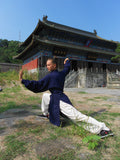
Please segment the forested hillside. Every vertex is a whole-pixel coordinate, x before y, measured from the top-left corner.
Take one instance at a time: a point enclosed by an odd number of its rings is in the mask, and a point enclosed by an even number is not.
[[[4,39],[0,39],[0,62],[3,63],[22,63],[22,61],[13,59],[13,55],[14,56],[18,54],[19,54],[20,51],[19,46],[19,41],[12,41],[14,40],[10,41],[9,41],[5,39],[3,40]]]

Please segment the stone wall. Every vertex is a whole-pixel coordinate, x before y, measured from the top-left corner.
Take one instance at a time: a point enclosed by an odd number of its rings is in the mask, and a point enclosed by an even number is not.
[[[115,88],[113,89],[119,88],[120,90],[120,75],[118,74],[116,73],[118,72],[109,72],[108,70],[107,75],[107,88]]]
[[[91,72],[87,72],[86,75],[86,87],[89,88],[102,87],[106,87],[106,83],[107,81],[106,76],[107,76],[106,72],[100,72],[102,73],[97,72],[99,73]]]
[[[14,70],[19,71],[20,70],[22,65],[21,64],[17,64],[7,63],[0,63],[0,72],[5,72],[10,70]]]
[[[107,82],[107,75],[106,71],[101,70],[99,71],[91,69],[84,68],[80,69],[79,67],[78,83],[78,88],[90,88],[101,87],[105,87]]]

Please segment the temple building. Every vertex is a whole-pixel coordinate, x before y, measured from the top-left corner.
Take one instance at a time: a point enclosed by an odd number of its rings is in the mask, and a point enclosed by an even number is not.
[[[22,68],[30,71],[28,72],[34,72],[39,71],[39,78],[41,78],[47,74],[46,64],[46,60],[50,57],[56,57],[58,64],[58,70],[63,70],[63,64],[64,60],[67,56],[71,61],[71,70],[69,74],[66,78],[65,87],[106,87],[108,82],[109,77],[114,73],[120,72],[120,63],[111,60],[111,58],[117,55],[120,55],[120,53],[116,53],[115,50],[117,46],[117,42],[104,39],[100,38],[97,33],[95,29],[94,32],[90,32],[77,29],[56,23],[47,20],[47,16],[44,16],[42,22],[40,19],[35,29],[25,41],[20,45],[23,49],[21,53],[20,53],[14,58],[23,60]]]

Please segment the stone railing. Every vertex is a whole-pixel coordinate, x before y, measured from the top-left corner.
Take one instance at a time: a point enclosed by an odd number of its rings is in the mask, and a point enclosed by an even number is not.
[[[71,70],[73,71],[68,72],[70,73],[66,76],[65,84],[65,88],[74,88],[78,87],[78,76],[79,72],[77,71]]]

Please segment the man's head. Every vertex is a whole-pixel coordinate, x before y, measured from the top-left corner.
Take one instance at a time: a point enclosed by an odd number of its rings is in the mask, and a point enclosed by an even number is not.
[[[57,63],[55,59],[51,58],[49,58],[46,63],[46,68],[47,66],[48,71],[51,71],[49,72],[56,70],[57,66]]]

